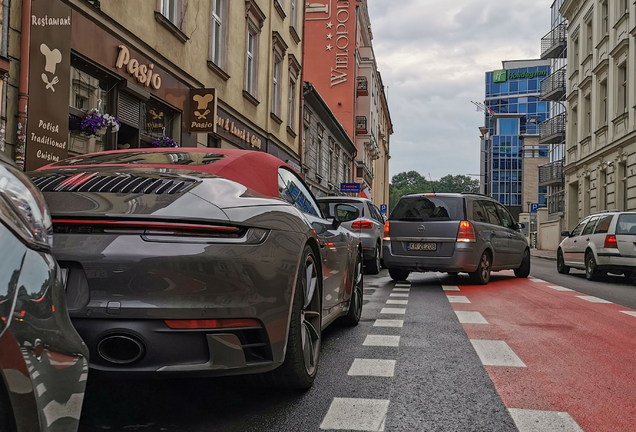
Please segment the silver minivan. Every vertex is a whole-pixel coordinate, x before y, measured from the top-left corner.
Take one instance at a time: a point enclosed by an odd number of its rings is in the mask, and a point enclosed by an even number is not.
[[[526,278],[530,271],[530,253],[527,241],[520,231],[525,226],[517,223],[507,209],[494,199],[483,195],[464,193],[434,193],[430,194],[411,194],[401,197],[386,222],[383,251],[384,265],[388,267],[391,278],[397,281],[406,279],[411,272],[441,271],[453,274],[468,272],[474,284],[486,284],[489,280],[491,271],[513,269],[517,277]]]
[[[382,245],[384,229],[384,219],[378,208],[374,204],[371,200],[359,197],[341,197],[332,196],[317,198],[318,203],[325,217],[329,218],[333,218],[333,211],[336,204],[347,204],[355,206],[360,212],[358,219],[348,222],[342,223],[342,226],[357,234],[360,238],[362,244],[365,272],[369,274],[378,274],[381,268],[381,261]]]
[[[636,273],[636,212],[605,211],[586,216],[570,232],[566,231],[561,233],[564,237],[557,250],[557,272],[567,274],[571,268],[584,269],[588,280],[595,280],[606,273],[623,274],[627,277],[633,277]]]

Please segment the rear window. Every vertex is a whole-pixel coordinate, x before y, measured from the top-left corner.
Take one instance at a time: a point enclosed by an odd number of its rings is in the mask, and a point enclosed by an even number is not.
[[[162,151],[158,152],[116,152],[82,156],[75,157],[58,162],[52,165],[53,166],[99,165],[106,164],[128,164],[159,165],[207,165],[225,158],[227,155],[212,153],[193,152],[181,151]]]
[[[615,232],[615,234],[627,234],[636,235],[636,214],[623,214],[619,216]]]
[[[390,216],[391,220],[434,221],[463,220],[463,198],[459,197],[419,196],[408,196],[400,199]]]
[[[340,204],[346,204],[351,205],[357,208],[360,212],[360,217],[364,216],[364,204],[359,201],[347,201],[343,200],[327,201],[319,200],[318,204],[325,218],[333,218],[335,205]]]

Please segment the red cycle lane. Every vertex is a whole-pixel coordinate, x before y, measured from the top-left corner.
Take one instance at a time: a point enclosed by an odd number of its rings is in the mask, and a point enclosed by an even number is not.
[[[471,304],[453,303],[454,311],[479,311],[489,324],[463,324],[469,339],[504,340],[528,367],[510,367],[485,366],[506,407],[539,410],[568,412],[586,432],[615,431],[636,431],[636,317],[620,312],[633,310],[616,304],[592,303],[577,297],[582,294],[575,291],[557,291],[548,287],[550,283],[517,278],[495,273],[489,284],[484,286],[458,285],[461,290],[446,294],[467,296]]]

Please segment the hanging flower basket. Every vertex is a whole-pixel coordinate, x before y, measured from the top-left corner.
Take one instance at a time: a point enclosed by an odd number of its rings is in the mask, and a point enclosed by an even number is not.
[[[152,147],[158,148],[161,147],[179,147],[178,143],[169,137],[165,136],[163,136],[163,137],[159,139],[154,141],[151,143]]]
[[[120,129],[121,125],[120,121],[112,115],[106,114],[100,114],[95,108],[86,113],[86,115],[82,120],[80,126],[81,130],[85,135],[98,137],[104,135],[110,127],[112,132],[116,132]]]

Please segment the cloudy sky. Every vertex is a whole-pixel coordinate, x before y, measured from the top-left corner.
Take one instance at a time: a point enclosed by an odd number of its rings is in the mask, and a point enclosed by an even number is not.
[[[388,98],[394,133],[390,138],[391,148],[390,176],[406,171],[415,170],[428,177],[429,172],[434,180],[448,174],[479,174],[479,126],[483,126],[483,112],[477,112],[471,101],[483,101],[485,91],[484,72],[501,68],[501,61],[536,58],[540,57],[540,40],[550,29],[550,6],[553,0],[521,1],[463,0],[368,0],[373,36],[374,50],[384,84],[388,89]]]

